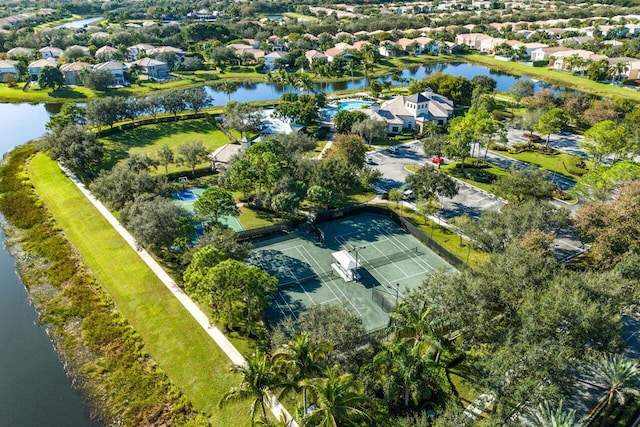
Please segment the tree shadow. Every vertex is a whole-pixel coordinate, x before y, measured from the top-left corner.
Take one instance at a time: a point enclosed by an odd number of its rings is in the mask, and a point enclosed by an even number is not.
[[[186,133],[201,133],[204,135],[219,129],[215,123],[204,119],[196,119],[141,126],[134,129],[121,132],[116,132],[104,138],[109,141],[105,146],[105,154],[102,165],[102,169],[110,169],[115,166],[118,162],[129,157],[129,150],[133,148],[139,148],[152,145],[159,140],[174,135]]]
[[[58,98],[81,99],[86,99],[87,95],[74,89],[65,86],[60,88],[59,88],[48,93],[48,96],[54,98]]]

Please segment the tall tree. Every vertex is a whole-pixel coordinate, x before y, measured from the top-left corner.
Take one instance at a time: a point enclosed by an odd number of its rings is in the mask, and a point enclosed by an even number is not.
[[[475,138],[475,128],[472,115],[468,115],[463,117],[457,117],[450,121],[448,133],[449,142],[443,148],[443,154],[450,158],[458,159],[461,163],[461,167],[464,171],[464,165],[466,158],[468,158],[470,154],[471,146]]]
[[[261,122],[262,118],[261,112],[249,103],[243,103],[235,101],[229,101],[224,108],[224,123],[228,128],[239,130],[241,138],[246,132],[256,132]]]
[[[367,144],[371,144],[374,138],[384,138],[387,134],[388,128],[386,122],[379,120],[369,118],[355,122],[352,126],[351,131],[366,140]]]
[[[38,75],[38,85],[43,89],[50,88],[54,90],[64,85],[64,78],[62,74],[59,69],[53,66],[44,66],[40,71]]]
[[[628,130],[624,125],[618,125],[610,120],[606,120],[597,123],[584,133],[584,140],[578,144],[585,152],[594,158],[594,167],[597,167],[601,162],[603,158],[609,155],[623,155],[629,152],[634,152],[633,147],[629,147]]]
[[[205,190],[201,196],[194,202],[194,212],[197,217],[210,220],[221,225],[220,220],[222,216],[238,216],[240,212],[233,197],[232,193],[222,188],[216,186],[212,186]]]
[[[326,360],[333,349],[329,342],[321,342],[315,343],[310,339],[309,335],[303,333],[292,338],[293,339],[283,345],[273,353],[272,360],[273,364],[284,373],[290,381],[301,387],[303,395],[303,414],[307,413],[308,404],[307,397],[307,389],[305,380],[320,376],[325,365]]]
[[[558,407],[553,407],[546,401],[544,401],[539,404],[537,408],[528,410],[524,418],[529,426],[534,427],[547,427],[551,426],[558,427],[584,427],[584,424],[575,420],[575,411],[573,410],[568,411],[563,410],[562,401]]]
[[[347,426],[355,426],[359,423],[370,419],[370,414],[365,410],[370,398],[364,396],[362,384],[358,382],[349,374],[341,374],[337,367],[328,368],[323,377],[309,380],[307,384],[311,395],[314,409],[303,417],[302,426],[326,427]]]
[[[209,152],[201,141],[195,141],[182,144],[178,146],[178,162],[187,165],[192,171],[192,175],[195,176],[195,169],[199,164],[204,162]]]
[[[239,385],[234,387],[224,394],[218,404],[219,408],[231,401],[237,400],[252,399],[250,414],[252,422],[252,426],[255,425],[258,414],[266,421],[267,417],[266,409],[269,404],[270,394],[278,389],[277,377],[272,369],[271,362],[266,354],[261,352],[255,352],[247,361],[247,366],[235,365],[230,371],[241,375],[242,379]]]
[[[559,108],[552,108],[541,116],[540,117],[535,127],[535,130],[543,134],[547,135],[546,142],[546,147],[548,147],[550,140],[550,135],[553,133],[558,133],[564,127],[568,120],[567,116],[563,109]]]
[[[412,190],[418,199],[427,200],[435,196],[453,198],[458,192],[458,188],[456,183],[451,177],[432,168],[428,167],[423,167],[416,173],[408,175],[405,180],[408,188]]]
[[[352,135],[339,135],[336,137],[329,154],[329,158],[337,158],[346,160],[348,164],[359,170],[365,165],[365,155],[367,151],[367,148],[362,138],[359,136],[351,134]]]
[[[517,169],[513,168],[505,175],[499,176],[494,186],[494,193],[498,196],[503,198],[514,204],[522,203],[531,200],[548,200],[553,196],[554,186],[549,180],[549,173],[543,169]]]
[[[164,166],[165,170],[165,174],[169,175],[168,174],[168,167],[174,162],[175,158],[173,150],[166,144],[158,150],[156,154],[158,161],[160,165]]]
[[[87,175],[91,176],[96,169],[102,159],[104,150],[95,133],[87,131],[84,128],[76,126],[67,126],[63,128],[57,128],[45,136],[41,143],[41,147],[45,150],[49,151],[51,158],[58,160],[67,166],[76,174]]]
[[[188,89],[183,92],[183,96],[187,107],[197,114],[203,109],[212,105],[213,99],[207,93],[204,87],[200,87],[198,88],[194,88]]]

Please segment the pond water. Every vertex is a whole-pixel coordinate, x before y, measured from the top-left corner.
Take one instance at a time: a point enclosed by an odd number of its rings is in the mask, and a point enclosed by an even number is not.
[[[532,80],[527,77],[519,77],[493,70],[483,66],[465,63],[432,63],[409,69],[402,70],[398,76],[387,76],[378,78],[379,81],[390,80],[393,85],[407,85],[411,79],[419,80],[440,72],[457,76],[462,76],[469,79],[479,75],[492,77],[497,81],[497,91],[507,92],[515,82],[521,79],[526,80]],[[224,105],[229,99],[243,102],[256,101],[267,101],[277,99],[285,92],[300,92],[292,86],[285,87],[279,84],[244,82],[233,93],[227,94],[214,86],[206,86],[207,91],[214,99],[214,105]],[[356,78],[346,81],[314,84],[314,90],[329,92],[348,90],[367,90],[368,82],[366,78]],[[536,91],[549,85],[542,82],[535,82],[534,87]]]
[[[36,311],[29,303],[26,291],[15,269],[15,260],[7,251],[4,245],[4,235],[0,232],[0,342],[0,425],[16,427],[47,426],[73,427],[80,426],[99,426],[99,422],[91,421],[88,409],[77,390],[72,387],[71,379],[66,376],[64,369],[43,326],[39,324]],[[16,146],[43,135],[52,110],[51,106],[24,104],[0,104],[0,153],[4,154]]]
[[[82,28],[94,22],[95,22],[99,21],[103,19],[103,17],[90,17],[92,18],[87,18],[68,22],[55,27],[56,29],[61,28]]]

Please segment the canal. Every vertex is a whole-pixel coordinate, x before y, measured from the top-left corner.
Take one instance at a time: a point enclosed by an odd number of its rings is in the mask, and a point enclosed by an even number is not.
[[[91,420],[89,410],[78,391],[72,387],[71,379],[67,377],[63,366],[44,327],[38,323],[38,316],[33,306],[29,304],[27,293],[16,271],[15,260],[7,251],[4,244],[5,235],[0,232],[0,337],[0,425],[16,427],[48,426],[65,427],[100,426],[97,422]],[[19,145],[43,135],[50,113],[43,104],[0,104],[0,152],[4,154]]]

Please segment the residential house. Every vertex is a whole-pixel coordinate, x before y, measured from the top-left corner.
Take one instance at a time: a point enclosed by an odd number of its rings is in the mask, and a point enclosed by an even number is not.
[[[619,79],[636,79],[640,78],[640,59],[636,58],[626,57],[618,57],[614,58],[608,58],[609,65],[613,68],[615,73],[614,78]],[[616,64],[620,64],[619,63],[623,64],[616,71]]]
[[[460,34],[456,36],[455,42],[459,45],[465,46],[474,49],[480,49],[480,45],[483,39],[484,40],[492,38],[487,35],[479,33],[471,33],[467,34]]]
[[[47,59],[51,58],[56,59],[60,57],[62,55],[63,51],[62,49],[55,47],[48,46],[40,49],[39,50],[43,59]]]
[[[348,43],[342,42],[338,42],[340,43],[336,43],[334,47],[345,51],[352,49],[354,49],[354,46]]]
[[[139,58],[140,54],[148,54],[156,48],[153,45],[141,43],[127,47],[127,52],[126,56],[128,61],[133,61]]]
[[[385,41],[381,43],[381,44],[378,48],[378,52],[381,56],[386,57],[392,57],[396,56],[396,51],[401,50],[400,46],[396,43],[391,41]]]
[[[426,54],[435,55],[439,54],[440,48],[440,42],[434,40],[428,37],[421,36],[413,39],[420,44],[420,48],[422,52]]]
[[[531,52],[531,60],[535,62],[536,61],[542,61],[549,60],[549,58],[556,55],[561,52],[566,51],[571,49],[559,46],[554,47],[548,47],[536,49]]]
[[[57,68],[57,64],[54,58],[48,58],[46,59],[41,59],[34,61],[29,64],[27,68],[32,81],[36,81],[41,70],[46,67],[53,67]]]
[[[79,45],[73,45],[68,47],[65,50],[65,52],[73,51],[74,50],[78,50],[82,51],[83,55],[87,57],[90,56],[90,52],[88,47]]]
[[[17,47],[10,49],[7,53],[7,57],[11,59],[19,58],[22,57],[31,58],[33,53],[34,49],[23,47]]]
[[[608,59],[607,55],[599,55],[587,50],[575,49],[569,49],[553,54],[554,59],[553,68],[558,70],[575,71],[585,71],[587,66],[586,61],[597,61],[603,59]],[[581,64],[573,64],[569,58],[571,58],[575,57],[585,61]]]
[[[532,52],[538,49],[541,49],[549,47],[548,45],[543,43],[532,42],[530,43],[526,43],[524,44],[527,56],[530,58],[532,57]]]
[[[374,119],[385,121],[388,126],[388,133],[395,134],[402,132],[404,130],[411,130],[421,132],[425,124],[429,122],[434,122],[441,126],[445,125],[453,113],[454,106],[452,101],[429,90],[408,96],[398,96],[380,105],[374,103],[371,108],[361,110]]]
[[[16,65],[18,61],[12,60],[0,60],[0,82],[4,82],[10,80],[12,75],[14,81],[19,79],[20,75],[19,76],[19,71]]]
[[[273,35],[268,38],[268,41],[272,52],[286,52],[286,49],[287,50],[285,41],[279,37],[274,35]]]
[[[105,70],[109,71],[112,75],[112,80],[109,86],[124,86],[128,84],[125,75],[127,67],[122,62],[118,61],[108,61],[106,62],[100,63],[93,66],[93,70]]]
[[[365,40],[361,40],[354,43],[353,44],[353,49],[358,51],[362,49],[362,47],[369,45],[367,46],[369,46],[373,45],[371,43]]]
[[[65,81],[65,85],[82,85],[83,83],[81,79],[81,70],[86,69],[91,69],[91,64],[84,62],[75,62],[64,64],[59,68],[63,76]]]
[[[166,52],[170,52],[174,53],[178,57],[181,62],[183,61],[185,57],[185,53],[182,49],[173,47],[171,46],[162,46],[152,49],[149,53],[156,56],[162,53]]]
[[[103,60],[112,58],[114,55],[118,53],[118,50],[108,45],[106,45],[97,49],[94,55],[94,57],[99,59],[103,59]]]
[[[263,50],[254,48],[248,45],[243,45],[240,47],[236,47],[234,51],[235,55],[240,58],[244,61],[244,57],[248,56],[250,55],[255,62],[265,57],[265,53]],[[229,45],[229,47],[232,47],[234,45]]]
[[[109,38],[110,36],[110,34],[106,32],[102,31],[98,31],[96,32],[91,34],[91,39],[93,40],[97,40],[102,41]]]
[[[315,50],[310,50],[305,53],[305,56],[308,62],[311,67],[313,66],[313,62],[317,60],[327,60],[327,56],[323,53],[319,51]]]
[[[264,68],[267,70],[271,70],[275,69],[276,65],[276,64],[279,60],[283,60],[287,55],[287,53],[279,51],[274,51],[264,56]]]
[[[167,63],[151,58],[144,58],[132,62],[131,65],[137,65],[141,70],[141,74],[145,75],[151,80],[165,80],[171,77],[170,74],[170,68]]]
[[[421,55],[422,51],[420,44],[414,39],[404,38],[399,38],[396,43],[399,47],[410,55]]]
[[[328,62],[333,62],[333,60],[337,57],[346,57],[350,55],[348,53],[341,49],[333,47],[329,49],[324,52],[327,58]]]

